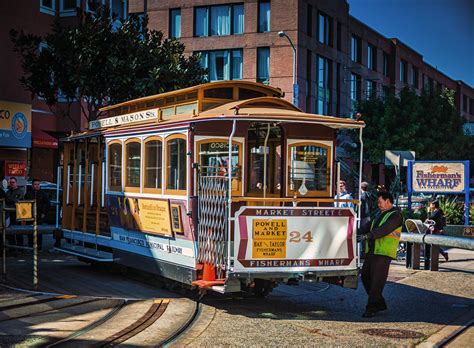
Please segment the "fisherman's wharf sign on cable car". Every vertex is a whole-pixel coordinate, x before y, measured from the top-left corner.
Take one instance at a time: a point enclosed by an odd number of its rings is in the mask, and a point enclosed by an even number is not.
[[[412,176],[411,181],[413,192],[427,192],[431,193],[435,192],[452,193],[461,193],[465,190],[466,170],[466,163],[462,162],[412,162]]]
[[[158,117],[158,109],[152,109],[133,113],[121,115],[89,122],[89,129],[91,130],[95,129],[112,127],[122,125],[145,121],[159,118]]]
[[[254,271],[291,269],[295,271],[328,270],[328,268],[335,269],[347,269],[355,266],[355,215],[352,209],[347,209],[327,207],[323,208],[277,207],[242,207],[236,214],[237,221],[234,248],[234,253],[237,257],[234,263],[234,270],[246,272],[250,270]]]

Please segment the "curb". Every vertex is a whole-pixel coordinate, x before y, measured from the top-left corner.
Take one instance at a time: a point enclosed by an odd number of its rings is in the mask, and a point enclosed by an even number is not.
[[[458,334],[468,327],[473,324],[474,320],[474,309],[472,309],[462,316],[456,319],[431,336],[425,341],[422,342],[415,347],[421,348],[442,347],[446,344]]]

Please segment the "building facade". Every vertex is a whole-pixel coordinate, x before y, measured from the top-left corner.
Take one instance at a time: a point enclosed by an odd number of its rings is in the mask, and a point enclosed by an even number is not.
[[[129,0],[129,13],[146,13],[149,17],[149,27],[163,32],[166,37],[177,37],[185,44],[187,54],[200,53],[203,66],[209,69],[209,80],[241,79],[262,82],[282,89],[289,100],[293,101],[295,97],[299,107],[308,112],[345,117],[351,117],[355,111],[354,102],[370,95],[380,96],[392,89],[398,91],[408,85],[420,92],[428,88],[450,88],[456,92],[456,103],[461,115],[469,122],[474,122],[474,89],[461,81],[453,80],[424,61],[422,55],[396,38],[387,38],[349,14],[349,4],[344,0],[244,0],[239,2],[220,0]],[[293,52],[292,43],[296,50],[296,65],[297,95],[293,95]]]
[[[25,90],[19,81],[23,73],[18,54],[14,50],[9,33],[11,29],[43,36],[49,32],[55,19],[58,19],[64,23],[73,24],[79,20],[79,14],[77,8],[92,10],[92,3],[106,3],[119,15],[125,16],[127,9],[127,0],[25,0],[23,1],[0,1],[0,46],[2,50],[0,61],[0,179],[4,177],[16,176],[21,186],[25,184],[26,180],[36,177],[46,181],[54,181],[57,173],[57,167],[60,162],[57,137],[76,128],[73,123],[80,124],[82,119],[79,104],[72,106],[70,118],[55,116],[55,112],[48,107],[45,102],[38,98],[32,98],[31,93]]]

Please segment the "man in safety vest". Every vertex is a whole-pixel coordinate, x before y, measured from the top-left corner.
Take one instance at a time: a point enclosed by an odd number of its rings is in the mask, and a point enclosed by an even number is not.
[[[387,279],[390,265],[392,259],[396,259],[396,254],[403,222],[403,218],[399,210],[393,206],[393,196],[388,192],[378,192],[378,207],[380,211],[372,222],[368,223],[361,227],[362,235],[358,236],[359,241],[365,241],[365,246],[366,256],[361,272],[361,276],[364,287],[368,295],[368,302],[363,317],[373,317],[376,313],[387,309],[386,302],[382,295],[383,289]]]

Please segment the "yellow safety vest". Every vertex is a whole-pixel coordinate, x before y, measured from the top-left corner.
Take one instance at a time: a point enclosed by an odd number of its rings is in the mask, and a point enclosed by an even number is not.
[[[400,238],[401,231],[403,226],[401,225],[389,234],[381,238],[375,239],[375,243],[374,254],[377,255],[382,255],[391,257],[392,259],[396,259],[396,255]],[[379,227],[385,223],[386,221],[395,211],[392,211],[384,216],[379,222],[377,227]],[[369,251],[368,241],[367,240],[365,248],[367,254]],[[371,227],[371,231],[374,227],[375,221],[373,221]]]

